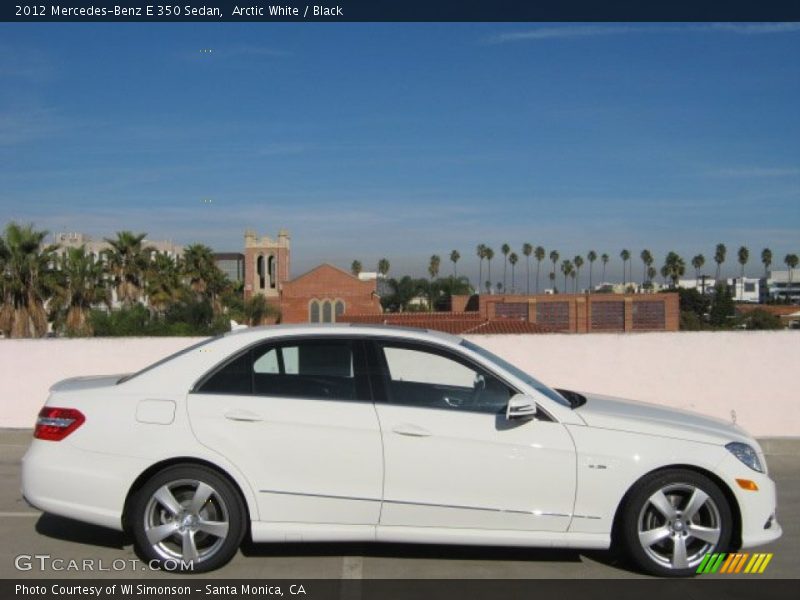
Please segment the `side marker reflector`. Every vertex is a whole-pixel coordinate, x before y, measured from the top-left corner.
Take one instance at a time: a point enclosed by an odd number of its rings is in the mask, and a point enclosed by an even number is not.
[[[740,488],[750,491],[758,491],[758,486],[754,481],[747,479],[735,479]]]

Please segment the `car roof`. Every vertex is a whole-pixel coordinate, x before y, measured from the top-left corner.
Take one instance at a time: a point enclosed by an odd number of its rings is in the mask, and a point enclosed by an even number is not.
[[[462,341],[460,337],[439,331],[419,328],[377,324],[360,324],[338,323],[329,324],[301,323],[299,324],[290,324],[268,325],[236,329],[223,335],[223,337],[241,336],[256,339],[267,339],[274,336],[296,335],[311,336],[317,333],[327,335],[336,333],[362,335],[369,337],[379,337],[387,335],[417,339],[428,339],[434,341],[441,341],[453,344],[458,344]]]

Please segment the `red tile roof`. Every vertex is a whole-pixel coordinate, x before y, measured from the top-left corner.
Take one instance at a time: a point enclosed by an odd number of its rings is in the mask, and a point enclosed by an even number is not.
[[[549,333],[554,331],[550,328],[525,321],[510,319],[496,319],[488,320],[476,312],[455,313],[445,312],[435,312],[429,313],[414,312],[410,313],[387,313],[380,315],[344,315],[336,319],[340,322],[348,322],[356,324],[380,324],[401,326],[440,331],[456,335],[467,334],[516,334]]]

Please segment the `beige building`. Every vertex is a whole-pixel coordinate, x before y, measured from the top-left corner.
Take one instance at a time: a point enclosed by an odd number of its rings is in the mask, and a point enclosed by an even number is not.
[[[57,252],[62,253],[68,248],[76,248],[85,246],[87,252],[92,254],[96,258],[100,258],[102,252],[111,248],[111,245],[103,239],[98,241],[83,233],[67,232],[54,234],[54,243],[59,245]],[[184,250],[183,246],[175,244],[171,241],[155,241],[146,239],[141,243],[144,247],[148,246],[153,247],[155,251],[168,254],[171,258],[178,258],[182,256]]]

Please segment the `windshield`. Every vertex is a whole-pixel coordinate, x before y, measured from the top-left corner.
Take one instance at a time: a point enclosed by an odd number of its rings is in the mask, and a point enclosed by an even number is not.
[[[486,359],[500,367],[547,397],[566,407],[572,408],[572,404],[557,392],[542,383],[527,373],[510,363],[485,349],[467,340],[462,340],[461,345]]]

